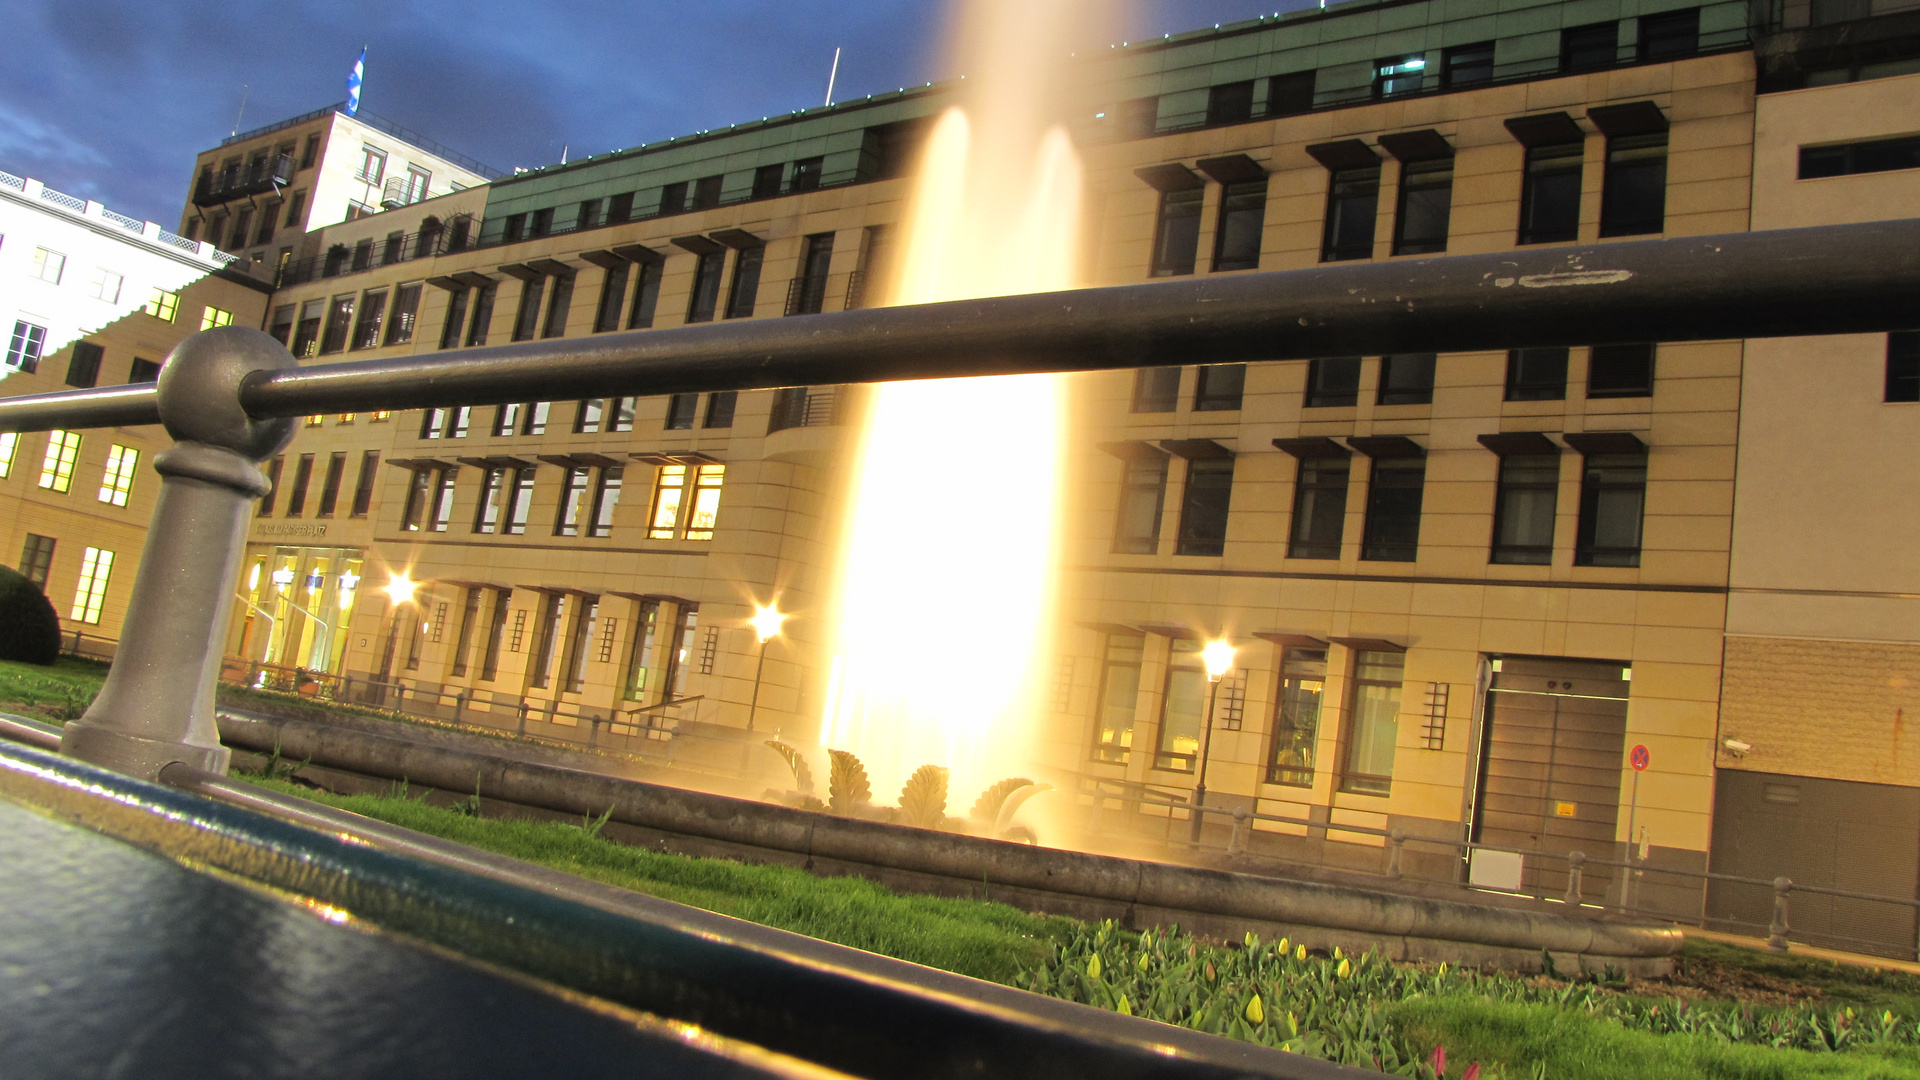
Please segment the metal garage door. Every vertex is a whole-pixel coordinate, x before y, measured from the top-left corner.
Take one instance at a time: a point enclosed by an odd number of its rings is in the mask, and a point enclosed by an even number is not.
[[[1711,858],[1713,872],[1769,880],[1783,875],[1798,883],[1883,895],[1915,897],[1920,868],[1920,788],[1721,769],[1717,775]],[[1914,909],[1889,904],[1792,893],[1789,916],[1792,940],[1891,957],[1914,959],[1916,926]],[[1773,909],[1771,888],[1716,881],[1708,884],[1708,926],[1763,937]]]
[[[1471,836],[1476,842],[1546,853],[1581,851],[1591,858],[1615,858],[1621,770],[1623,766],[1628,689],[1627,670],[1619,662],[1507,657],[1496,659],[1485,706]],[[1521,892],[1557,897],[1566,895],[1566,862],[1562,858],[1524,858],[1520,879]],[[1581,895],[1590,902],[1603,902],[1613,875],[1610,867],[1587,866]]]

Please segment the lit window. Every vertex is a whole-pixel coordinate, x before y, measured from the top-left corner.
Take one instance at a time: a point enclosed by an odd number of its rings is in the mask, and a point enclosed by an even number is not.
[[[69,617],[73,621],[96,624],[100,621],[101,610],[114,558],[114,551],[88,547],[84,552],[80,575]]]
[[[650,520],[649,539],[667,539],[712,540],[725,466],[720,464],[706,464],[695,467],[676,464],[661,467]]]
[[[384,422],[389,420],[392,414],[390,410],[375,410],[370,413],[370,422]]]
[[[47,333],[46,328],[19,319],[14,325],[6,357],[6,366],[30,374],[35,372],[44,349]]]
[[[92,283],[92,295],[96,298],[111,303],[118,303],[123,283],[123,277],[118,273],[101,268],[97,272]]]
[[[59,284],[63,275],[66,260],[64,255],[44,248],[36,248],[32,257],[31,276],[53,284]]]
[[[99,500],[117,506],[126,506],[131,489],[139,457],[138,450],[119,445],[113,445],[110,450],[98,496]]]
[[[1126,762],[1131,746],[1140,676],[1144,638],[1136,636],[1113,634],[1108,636],[1103,660],[1093,753],[1095,761]]]
[[[1285,649],[1281,670],[1281,682],[1275,705],[1275,721],[1267,765],[1267,783],[1310,787],[1313,781],[1321,704],[1326,672],[1326,650],[1289,647]]]
[[[1404,669],[1404,653],[1384,651],[1357,651],[1353,673],[1350,730],[1348,738],[1343,790],[1375,795],[1388,795],[1394,764]]]
[[[143,307],[144,313],[168,322],[176,321],[181,295],[154,287],[149,299]]]
[[[357,414],[353,413],[343,413],[338,415],[336,423],[339,425],[351,425],[355,423]]]
[[[0,434],[0,479],[10,476],[15,457],[17,452],[19,437],[18,433],[8,432]]]
[[[310,428],[323,426],[324,420],[324,414],[316,414],[305,417],[305,426]]]
[[[1426,62],[1423,55],[1415,55],[1382,59],[1376,62],[1373,84],[1373,95],[1378,98],[1419,91],[1422,87]]]
[[[230,325],[233,320],[233,314],[229,311],[210,306],[204,309],[200,327],[203,331],[208,329]]]
[[[47,450],[38,484],[40,488],[62,493],[70,491],[72,475],[81,444],[82,437],[79,432],[56,430],[50,432]]]

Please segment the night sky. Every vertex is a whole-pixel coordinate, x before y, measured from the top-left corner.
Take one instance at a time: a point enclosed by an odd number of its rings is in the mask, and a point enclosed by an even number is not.
[[[247,85],[242,131],[344,100],[346,76],[362,45],[370,46],[362,108],[502,170],[577,157],[821,104],[833,49],[843,47],[836,101],[943,78],[939,39],[947,14],[943,0],[850,0],[778,4],[769,0],[679,0],[417,3],[80,0],[0,0],[0,20],[10,44],[0,71],[0,170],[40,179],[56,188],[168,226],[178,221],[196,153],[231,133]],[[1302,6],[1299,0],[1138,0],[1116,33],[1094,31],[1089,45],[1194,29]]]

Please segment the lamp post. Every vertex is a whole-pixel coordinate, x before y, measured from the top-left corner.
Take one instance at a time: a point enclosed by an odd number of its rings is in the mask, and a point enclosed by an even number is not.
[[[392,612],[386,645],[383,651],[378,682],[381,705],[385,704],[387,680],[391,678],[393,657],[398,645],[398,632],[401,610],[404,605],[414,602],[418,585],[406,570],[396,573],[389,571],[389,581],[382,589],[388,596]]]
[[[1196,785],[1193,792],[1190,814],[1190,843],[1198,844],[1202,834],[1206,793],[1206,776],[1210,747],[1210,738],[1219,683],[1231,668],[1235,651],[1229,642],[1223,639],[1211,642],[1204,647],[1201,654],[1209,682],[1209,693],[1202,732]]]
[[[764,606],[756,605],[754,617],[749,622],[757,637],[759,652],[749,714],[748,730],[754,730],[758,695],[760,690],[768,642],[779,633],[787,615],[778,611],[776,605],[771,604]]]

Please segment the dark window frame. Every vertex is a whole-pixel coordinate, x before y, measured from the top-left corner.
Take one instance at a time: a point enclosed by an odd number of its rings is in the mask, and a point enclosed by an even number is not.
[[[1423,511],[1427,460],[1425,455],[1373,459],[1370,467],[1360,555],[1362,561],[1417,562]]]
[[[1602,454],[1583,457],[1581,498],[1574,561],[1575,566],[1640,567],[1643,548],[1648,455],[1644,450],[1634,454]],[[1603,522],[1603,518],[1616,519],[1621,512],[1617,504],[1620,496],[1633,493],[1633,541],[1631,545],[1598,543],[1602,530],[1609,525],[1618,529],[1618,520]]]
[[[1129,412],[1137,414],[1168,413],[1177,412],[1183,369],[1177,365],[1136,369]]]
[[[1268,195],[1268,180],[1264,178],[1223,184],[1212,255],[1212,269],[1216,272],[1258,269],[1264,237],[1264,217]]]
[[[1570,350],[1563,346],[1508,350],[1504,401],[1550,401],[1565,400],[1566,395]]]
[[[1224,554],[1230,518],[1234,457],[1189,459],[1182,491],[1180,519],[1174,554],[1178,556],[1217,557]]]
[[[1888,334],[1887,346],[1884,403],[1920,402],[1920,331],[1901,331]]]
[[[1436,254],[1446,252],[1450,235],[1451,205],[1454,182],[1453,158],[1445,157],[1402,163],[1396,199],[1392,255]]]
[[[1204,186],[1160,191],[1149,274],[1153,277],[1187,276],[1195,272],[1205,191]]]
[[[1585,145],[1583,141],[1546,144],[1527,147],[1523,168],[1523,186],[1517,244],[1525,245],[1574,241],[1578,239],[1581,197],[1584,184]],[[1569,177],[1573,181],[1569,190],[1564,183]]]
[[[1158,553],[1165,508],[1165,494],[1169,471],[1169,458],[1156,453],[1146,453],[1124,460],[1111,549],[1112,553],[1151,555]],[[1130,520],[1146,524],[1144,529],[1129,531]]]
[[[1330,171],[1329,177],[1320,262],[1352,261],[1372,258],[1377,238],[1378,211],[1381,168],[1378,164]]]
[[[1341,557],[1347,511],[1351,490],[1352,458],[1343,454],[1336,457],[1301,459],[1298,464],[1289,525],[1287,559],[1337,560]],[[1333,523],[1330,528],[1316,528],[1329,520]]]
[[[1353,407],[1357,405],[1364,358],[1354,356],[1317,358],[1309,360],[1303,408]]]
[[[1309,789],[1314,783],[1320,722],[1325,713],[1324,697],[1328,649],[1290,646],[1282,647],[1274,698],[1272,731],[1266,757],[1265,783]],[[1311,716],[1305,707],[1307,695],[1311,695]]]
[[[1196,371],[1195,391],[1192,407],[1194,412],[1239,411],[1243,404],[1247,364],[1228,364],[1200,365]]]
[[[1657,361],[1657,346],[1651,343],[1592,346],[1589,352],[1586,398],[1593,399],[1645,397],[1652,395]]]
[[[1387,354],[1381,358],[1376,396],[1376,405],[1432,405],[1438,354],[1430,353]]]
[[[1659,234],[1664,231],[1667,178],[1668,132],[1662,131],[1609,138],[1603,182],[1600,237],[1610,237]]]
[[[1489,563],[1505,565],[1551,565],[1554,548],[1561,464],[1560,455],[1556,454],[1503,454],[1499,455],[1493,528],[1489,551]],[[1530,543],[1516,537],[1529,537]]]

